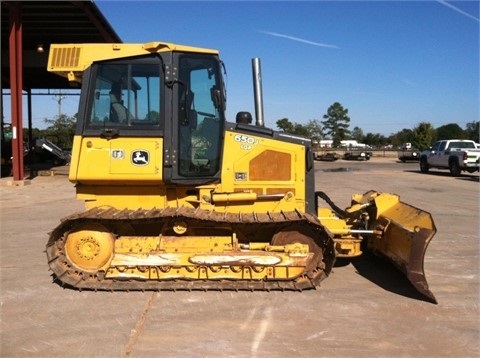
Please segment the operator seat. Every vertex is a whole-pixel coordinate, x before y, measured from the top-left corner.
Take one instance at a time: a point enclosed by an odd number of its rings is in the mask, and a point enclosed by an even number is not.
[[[126,122],[134,117],[129,113],[128,109],[124,106],[120,100],[121,96],[120,87],[116,92],[114,84],[109,95],[110,97],[110,121],[114,122],[123,123],[128,123]]]
[[[212,174],[218,171],[220,160],[220,145],[221,135],[220,131],[221,127],[219,120],[215,118],[205,117],[202,123],[200,131],[201,135],[207,140],[209,145],[205,152],[205,158],[209,160],[210,170]]]

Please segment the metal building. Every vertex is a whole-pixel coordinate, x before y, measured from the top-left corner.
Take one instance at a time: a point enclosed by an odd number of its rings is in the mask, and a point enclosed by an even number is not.
[[[46,71],[49,45],[53,43],[118,43],[122,41],[100,11],[93,1],[1,1],[1,86],[2,90],[1,113],[3,120],[4,116],[3,94],[5,90],[10,89],[11,107],[13,174],[13,181],[20,181],[24,180],[23,153],[23,125],[22,100],[27,97],[28,107],[26,117],[31,128],[32,108],[31,103],[32,89],[62,89],[70,88],[67,80]]]

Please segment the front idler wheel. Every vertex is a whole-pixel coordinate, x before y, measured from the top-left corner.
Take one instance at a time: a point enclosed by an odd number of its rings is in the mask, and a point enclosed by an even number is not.
[[[309,252],[314,253],[312,258],[307,265],[305,269],[306,272],[312,272],[318,267],[322,267],[322,261],[323,257],[322,250],[315,242],[311,237],[316,234],[312,231],[308,235],[296,230],[284,230],[276,233],[272,239],[272,246],[283,246],[288,244],[292,244],[296,243],[305,244],[309,246]]]

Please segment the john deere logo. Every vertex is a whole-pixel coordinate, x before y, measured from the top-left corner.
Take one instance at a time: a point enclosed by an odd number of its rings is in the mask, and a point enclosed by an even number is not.
[[[143,166],[148,164],[149,162],[149,152],[144,150],[136,150],[132,152],[132,155],[131,160],[134,165]]]

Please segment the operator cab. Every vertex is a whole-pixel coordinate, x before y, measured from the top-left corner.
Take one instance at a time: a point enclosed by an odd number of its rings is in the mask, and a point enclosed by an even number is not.
[[[100,137],[110,141],[129,138],[161,138],[163,145],[161,159],[157,166],[163,168],[162,179],[167,182],[189,184],[200,184],[219,181],[223,139],[225,102],[224,87],[221,71],[221,64],[217,55],[173,52],[161,52],[155,54],[103,61],[94,63],[85,73],[82,93],[79,116],[80,120],[77,126],[77,135],[84,137]]]

